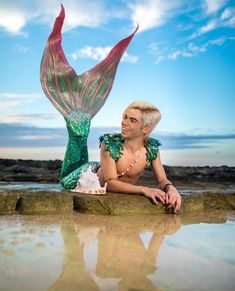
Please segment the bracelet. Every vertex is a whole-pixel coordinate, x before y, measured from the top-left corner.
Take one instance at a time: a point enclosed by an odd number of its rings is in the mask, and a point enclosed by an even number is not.
[[[167,187],[171,185],[174,186],[172,183],[169,183],[165,184],[165,185],[163,189],[164,192],[167,192]]]

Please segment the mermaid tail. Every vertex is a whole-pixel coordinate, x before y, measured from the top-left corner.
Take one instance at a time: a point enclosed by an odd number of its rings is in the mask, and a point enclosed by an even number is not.
[[[81,75],[77,75],[73,68],[69,64],[64,54],[61,44],[62,37],[61,32],[65,16],[65,11],[63,5],[61,5],[61,12],[55,21],[52,33],[50,35],[42,57],[40,72],[40,78],[42,87],[45,94],[57,109],[64,117],[67,125],[69,140],[67,146],[66,152],[62,167],[61,176],[61,183],[64,188],[73,189],[76,185],[82,171],[87,169],[89,165],[87,146],[87,138],[89,133],[91,120],[104,104],[111,90],[118,65],[121,58],[137,30],[138,26],[133,34],[116,44],[105,59],[94,67]]]

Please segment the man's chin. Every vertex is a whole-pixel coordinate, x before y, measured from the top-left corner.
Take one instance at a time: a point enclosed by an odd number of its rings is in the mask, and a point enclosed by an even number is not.
[[[121,133],[123,137],[127,137],[128,136],[128,132],[127,131],[123,131],[122,129]]]

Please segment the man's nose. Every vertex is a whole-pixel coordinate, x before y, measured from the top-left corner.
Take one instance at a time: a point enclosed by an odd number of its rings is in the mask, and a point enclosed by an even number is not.
[[[122,122],[123,127],[124,126],[128,125],[128,123],[127,119],[123,119]]]

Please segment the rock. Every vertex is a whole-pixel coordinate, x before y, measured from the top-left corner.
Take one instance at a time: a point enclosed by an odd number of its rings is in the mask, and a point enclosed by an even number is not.
[[[25,214],[39,214],[56,213],[60,213],[66,211],[73,212],[73,198],[71,194],[66,192],[44,191],[27,190],[22,190],[0,189],[0,214],[12,214],[16,213]]]
[[[20,213],[21,214],[34,214],[59,213],[69,211],[71,214],[74,210],[79,212],[92,214],[111,215],[157,215],[165,213],[171,213],[173,210],[166,210],[164,206],[159,202],[157,206],[152,203],[150,199],[140,195],[131,195],[116,193],[109,193],[103,196],[99,195],[93,195],[83,194],[62,190],[37,190],[27,188],[29,189],[0,189],[0,214]],[[182,207],[180,212],[181,214],[194,213],[200,213],[204,211],[215,210],[235,210],[235,192],[227,193],[225,194],[206,191],[199,194],[190,193],[192,194],[182,195]]]
[[[2,190],[0,190],[0,191],[0,214],[14,214],[16,209],[16,206],[21,193],[21,191]]]
[[[58,160],[41,161],[33,160],[24,160],[0,159],[0,181],[6,181],[8,182],[15,181],[48,182],[55,183],[59,181],[60,174],[62,163],[62,161]],[[203,167],[188,167],[164,166],[168,178],[174,182],[179,181],[193,182],[198,181],[202,182],[211,181],[224,182],[222,181],[235,182],[235,167],[219,166],[221,167],[211,167],[207,166]],[[140,180],[145,182],[154,180],[154,176],[149,166],[144,172]]]
[[[133,214],[137,215],[156,214],[165,213],[165,209],[160,203],[156,206],[148,199],[143,196],[135,195],[129,195],[118,193],[109,193],[104,196],[99,196],[83,194],[78,194],[74,195],[74,209],[80,212],[85,213],[93,214],[114,215],[126,215],[124,214],[133,215]]]
[[[25,193],[21,196],[22,202],[20,208],[18,209],[21,214],[38,214],[57,213],[67,211],[73,211],[73,199],[71,194],[69,193],[48,192],[40,191],[36,191],[38,192],[29,193]]]
[[[35,182],[59,182],[59,179],[62,163],[60,160],[51,161],[51,160],[47,161],[25,160],[16,160],[0,159],[0,181],[15,182],[24,182],[28,181]]]

